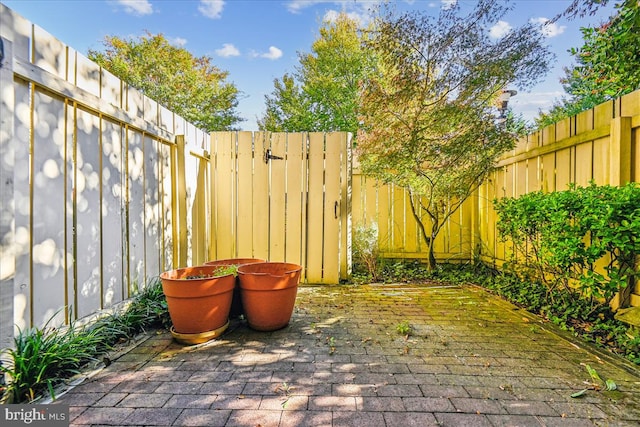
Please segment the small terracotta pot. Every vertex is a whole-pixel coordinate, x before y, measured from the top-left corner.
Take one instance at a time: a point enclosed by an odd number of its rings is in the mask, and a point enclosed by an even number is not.
[[[162,286],[167,302],[169,314],[171,318],[175,332],[182,334],[197,334],[215,330],[224,326],[228,321],[233,292],[236,282],[235,274],[230,274],[214,277],[205,277],[216,274],[220,266],[195,266],[163,272],[160,276]],[[206,276],[202,278],[188,278],[188,277]]]
[[[238,277],[242,301],[249,326],[253,329],[261,331],[271,331],[283,328],[288,325],[293,312],[302,267],[296,264],[273,262],[245,264],[238,268]]]
[[[252,263],[265,262],[263,259],[249,258],[236,258],[232,259],[223,259],[206,262],[205,265],[226,266],[232,265],[240,267],[239,266]],[[234,318],[244,314],[244,310],[240,293],[238,277],[236,280],[236,286],[234,289],[230,312],[230,317]]]

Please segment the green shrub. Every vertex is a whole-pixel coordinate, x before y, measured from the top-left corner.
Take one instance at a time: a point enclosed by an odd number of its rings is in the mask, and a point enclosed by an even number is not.
[[[594,308],[603,303],[608,304],[616,294],[638,277],[637,257],[640,253],[640,186],[631,183],[623,187],[597,186],[593,183],[587,187],[570,186],[570,190],[550,193],[534,192],[515,198],[504,198],[494,202],[499,218],[497,226],[501,239],[513,245],[513,259],[506,265],[507,269],[525,280],[536,280],[546,284],[550,290],[560,287],[572,296],[589,299]]]
[[[378,229],[375,223],[369,226],[358,226],[354,228],[352,242],[353,268],[354,277],[359,281],[378,281],[380,273],[379,268],[380,257],[378,243]]]

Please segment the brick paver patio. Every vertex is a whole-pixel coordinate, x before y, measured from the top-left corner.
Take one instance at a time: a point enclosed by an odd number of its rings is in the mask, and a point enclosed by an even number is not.
[[[167,331],[151,331],[142,341],[102,370],[62,395],[57,402],[70,405],[72,426],[262,426],[422,426],[640,426],[640,377],[636,366],[569,339],[552,326],[475,286],[462,286],[404,284],[326,287],[300,286],[295,313],[289,326],[276,332],[255,332],[239,319],[232,320],[230,328],[220,339],[196,346],[177,345]],[[589,391],[581,398],[571,398],[571,394],[589,387],[592,381],[584,365],[593,366],[602,378],[615,380],[618,391]],[[396,326],[405,321],[411,325],[412,333],[403,337]]]

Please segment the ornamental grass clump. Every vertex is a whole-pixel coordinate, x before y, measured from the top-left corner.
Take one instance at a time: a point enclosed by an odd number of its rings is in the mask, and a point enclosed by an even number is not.
[[[98,361],[100,356],[113,349],[114,345],[127,342],[136,335],[151,327],[166,326],[170,324],[166,303],[159,280],[154,280],[132,298],[124,310],[105,316],[90,324],[82,325],[72,322],[68,325],[57,327],[51,325],[53,317],[43,326],[20,330],[14,340],[13,348],[4,349],[1,353],[2,359],[0,370],[4,377],[0,383],[0,401],[7,403],[21,403],[34,401],[47,394],[55,400],[55,388],[87,367],[90,363]]]
[[[0,368],[8,378],[5,396],[7,403],[31,402],[46,391],[54,398],[54,387],[64,380],[80,372],[81,368],[93,359],[106,345],[99,329],[77,328],[72,324],[67,327],[60,328],[52,327],[47,323],[44,327],[21,330],[14,339],[14,348],[4,351],[11,361]]]

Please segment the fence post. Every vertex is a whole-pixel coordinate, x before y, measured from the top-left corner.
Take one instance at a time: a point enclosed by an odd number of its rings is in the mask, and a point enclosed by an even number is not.
[[[610,185],[615,186],[622,186],[631,181],[631,132],[632,126],[631,121],[631,117],[618,117],[611,120],[610,159]]]
[[[340,275],[340,279],[348,279],[352,273],[352,178],[352,140],[353,134],[345,132],[345,141],[342,147],[342,158],[343,164],[341,170],[342,177],[341,178],[341,205],[344,210],[344,214],[341,214],[341,244]]]
[[[185,267],[187,263],[187,208],[186,177],[185,166],[185,138],[183,134],[176,136],[176,145],[177,149],[176,158],[176,190],[174,193],[174,209],[177,209],[177,223],[173,223],[177,225],[178,235],[178,240],[177,249],[178,257],[176,265],[177,268]]]
[[[609,151],[610,157],[609,180],[609,184],[613,186],[623,186],[631,181],[631,132],[632,128],[631,117],[617,117],[611,120],[611,131]],[[632,280],[626,287],[617,294],[611,302],[611,306],[614,311],[620,308],[627,307],[630,303],[631,294],[634,284]]]
[[[3,55],[0,59],[0,85],[2,89],[0,101],[0,348],[12,347],[14,328],[14,296],[16,257],[16,246],[14,224],[15,217],[14,188],[15,153],[12,145],[14,140],[14,100],[12,43],[1,37]]]

